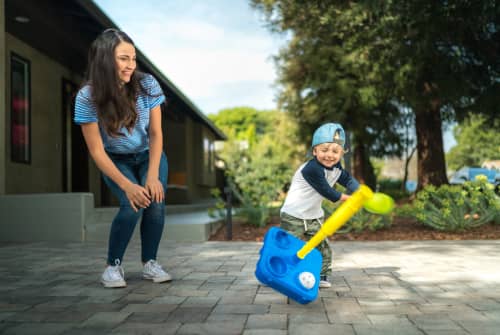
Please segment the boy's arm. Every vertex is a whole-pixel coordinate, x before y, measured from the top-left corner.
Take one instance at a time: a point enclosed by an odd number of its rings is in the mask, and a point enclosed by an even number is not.
[[[325,178],[324,174],[323,167],[317,164],[313,161],[311,161],[305,165],[301,172],[305,180],[320,194],[325,198],[333,202],[340,201],[342,197],[342,193],[336,190],[330,186]]]
[[[342,171],[341,174],[337,182],[338,183],[346,188],[349,192],[349,194],[353,193],[355,191],[359,188],[360,184],[360,183],[345,170],[341,167]]]

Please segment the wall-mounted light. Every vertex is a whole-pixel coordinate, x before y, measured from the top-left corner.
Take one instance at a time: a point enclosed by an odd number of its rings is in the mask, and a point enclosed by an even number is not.
[[[16,21],[20,23],[26,23],[30,22],[30,19],[28,17],[22,16],[16,16],[15,18],[15,22]]]

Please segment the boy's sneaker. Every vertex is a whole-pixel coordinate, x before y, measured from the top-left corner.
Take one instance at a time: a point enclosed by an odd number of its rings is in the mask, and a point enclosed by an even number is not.
[[[172,277],[167,272],[163,270],[162,266],[154,260],[150,260],[144,265],[143,270],[143,278],[151,280],[156,283],[166,282],[167,281],[171,281]]]
[[[328,288],[332,287],[332,285],[327,275],[321,275],[320,278],[319,288]]]
[[[101,277],[101,283],[107,288],[113,288],[126,287],[126,283],[124,279],[124,271],[122,267],[118,264],[114,266],[108,265],[104,271]]]

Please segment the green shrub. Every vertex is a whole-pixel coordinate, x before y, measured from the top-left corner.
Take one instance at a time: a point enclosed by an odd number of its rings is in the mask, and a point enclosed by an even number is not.
[[[380,215],[371,213],[363,209],[361,209],[352,216],[338,231],[338,233],[361,232],[367,230],[371,231],[375,231],[380,229],[389,227],[392,223],[393,218],[392,215]],[[340,203],[334,203],[324,201],[323,208],[325,212],[325,221],[340,205]]]
[[[220,190],[218,188],[215,188],[211,189],[211,195],[216,201],[213,207],[208,208],[208,215],[212,218],[218,219],[222,219],[225,218],[226,214],[226,210],[225,208],[226,204],[223,198],[222,198]]]
[[[400,179],[382,179],[378,181],[377,186],[379,192],[382,192],[392,197],[395,201],[406,198],[410,195],[403,186],[403,181]]]
[[[405,204],[395,207],[394,211],[394,215],[396,216],[410,218],[414,218],[416,214],[416,209],[411,205],[413,204]]]
[[[411,211],[411,215],[420,222],[437,230],[454,232],[461,231],[476,227],[488,222],[492,222],[498,214],[500,205],[498,198],[495,195],[491,185],[482,179],[466,182],[462,185],[443,185],[438,188],[431,186],[426,187],[418,193],[413,204],[413,211]]]

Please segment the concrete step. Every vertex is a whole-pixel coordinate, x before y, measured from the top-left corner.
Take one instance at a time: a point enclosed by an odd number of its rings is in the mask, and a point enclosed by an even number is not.
[[[167,207],[167,213],[165,217],[165,225],[163,235],[164,239],[176,241],[206,241],[221,226],[221,222],[209,216],[207,210],[199,210],[200,207],[192,206],[191,211],[187,211],[185,205],[180,205],[174,210],[171,208]],[[85,223],[85,241],[107,241],[109,236],[109,232],[112,221],[119,209],[111,206],[106,208],[96,208],[92,217]],[[137,226],[132,239],[140,240],[140,230]]]

